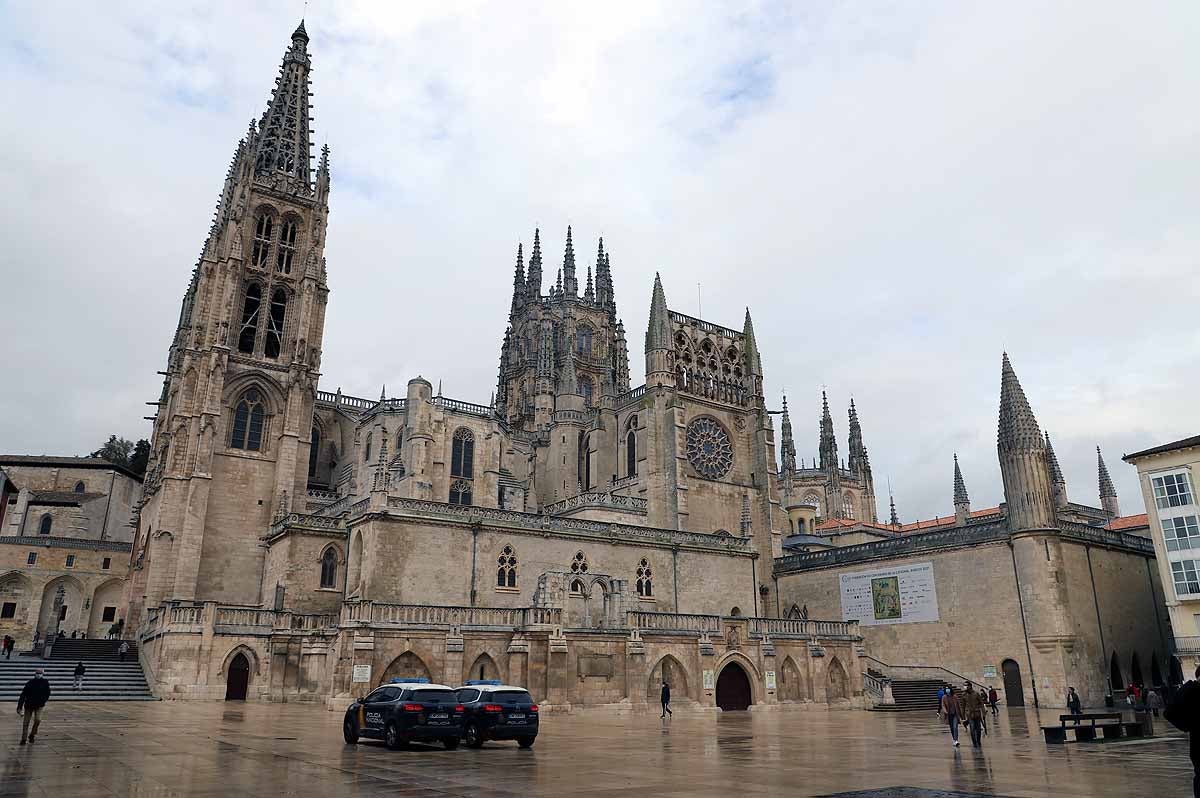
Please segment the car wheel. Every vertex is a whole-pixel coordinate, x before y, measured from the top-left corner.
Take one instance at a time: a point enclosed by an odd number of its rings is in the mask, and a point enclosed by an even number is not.
[[[394,750],[402,748],[404,744],[400,737],[398,729],[394,722],[389,722],[385,729],[385,743],[388,748]]]
[[[518,740],[518,744],[521,749],[527,749],[531,748],[534,744],[536,738],[529,737],[531,738],[522,738]]]
[[[483,743],[482,735],[477,724],[471,723],[466,726],[464,737],[469,748],[481,748]]]
[[[359,735],[355,726],[350,719],[345,719],[343,727],[343,733],[345,742],[352,745],[357,744],[359,737]]]
[[[459,745],[460,741],[456,738],[448,738],[443,741],[445,746],[447,750],[452,750],[456,749]]]

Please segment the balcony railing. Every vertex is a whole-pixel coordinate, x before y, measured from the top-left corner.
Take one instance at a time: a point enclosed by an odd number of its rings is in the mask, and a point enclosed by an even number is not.
[[[520,628],[532,625],[557,625],[561,623],[561,610],[556,608],[497,608],[427,605],[389,604],[369,601],[349,602],[343,604],[343,621],[348,622],[368,622],[373,625],[419,626],[424,627],[459,627]]]
[[[1200,636],[1185,636],[1183,637],[1173,637],[1171,646],[1173,654],[1180,655],[1200,655]]]
[[[627,623],[630,628],[649,631],[705,633],[720,633],[720,616],[712,615],[663,613],[636,611],[629,611],[627,615]]]
[[[647,500],[643,498],[611,493],[603,491],[586,491],[577,495],[549,505],[545,505],[544,511],[550,515],[558,515],[571,510],[586,508],[611,508],[642,513],[646,512],[648,504]]]

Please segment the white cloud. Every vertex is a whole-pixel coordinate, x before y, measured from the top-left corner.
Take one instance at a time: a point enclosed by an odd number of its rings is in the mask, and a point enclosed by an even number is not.
[[[583,264],[602,233],[612,254],[619,308],[628,328],[636,375],[652,277],[661,270],[671,306],[693,314],[701,282],[705,318],[735,327],[749,304],[763,351],[772,406],[787,387],[801,457],[815,455],[819,386],[828,384],[844,442],[846,401],[855,395],[880,486],[890,474],[904,518],[950,510],[952,451],[957,451],[977,507],[1001,499],[994,444],[1000,349],[1008,348],[1042,424],[1051,430],[1075,500],[1095,502],[1095,444],[1103,446],[1127,511],[1141,506],[1133,473],[1119,453],[1194,433],[1199,348],[1195,328],[1200,111],[1194,101],[1200,11],[1192,4],[1089,3],[1087,10],[1043,4],[764,4],[452,4],[326,4],[311,11],[316,140],[333,148],[334,181],[328,255],[331,286],[322,387],[373,396],[385,381],[394,394],[416,373],[444,381],[446,394],[483,402],[493,388],[517,241],[541,224],[551,280],[568,222]],[[0,70],[6,75],[0,174],[6,188],[0,329],[9,367],[0,397],[0,449],[83,453],[112,432],[140,437],[186,286],[230,155],[248,120],[261,112],[295,20],[295,4],[205,3],[158,8],[131,4],[6,6],[0,13]]]

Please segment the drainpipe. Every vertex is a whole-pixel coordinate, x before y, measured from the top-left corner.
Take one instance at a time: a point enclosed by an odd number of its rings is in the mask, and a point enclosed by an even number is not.
[[[1028,634],[1018,571],[1015,556],[1015,549],[1010,538],[1008,543],[1012,560],[1023,633],[1030,673],[1035,709],[1040,708],[1037,691],[1036,676],[1032,660]]]
[[[472,525],[472,546],[471,569],[469,603],[471,607],[476,606],[476,598],[477,594],[476,587],[476,568],[477,546],[477,540],[480,524],[477,522]]]

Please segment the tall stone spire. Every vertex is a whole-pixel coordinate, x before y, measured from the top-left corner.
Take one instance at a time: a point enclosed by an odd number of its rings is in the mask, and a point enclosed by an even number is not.
[[[853,397],[851,398],[848,412],[849,428],[849,469],[853,475],[860,476],[869,468],[867,452],[863,442],[862,431]]]
[[[595,303],[595,296],[593,280],[593,274],[591,264],[588,265],[586,279],[586,285],[584,295],[584,300],[590,303]]]
[[[827,398],[825,391],[823,389],[822,394],[823,409],[819,427],[820,431],[819,448],[819,467],[824,470],[836,470],[838,466],[838,460],[837,445]]]
[[[660,275],[656,272],[645,343],[646,369],[647,385],[656,384],[674,384],[673,366],[671,362],[673,348],[671,323]],[[655,380],[651,380],[651,375],[655,376]]]
[[[748,306],[745,313],[743,333],[745,354],[745,364],[748,373],[761,378],[763,374],[760,355],[755,336],[751,315]]]
[[[953,498],[956,524],[961,526],[965,524],[970,515],[970,501],[956,453],[954,457]]]
[[[578,284],[576,276],[576,266],[572,238],[572,230],[569,224],[567,232],[562,271],[562,288],[567,295],[573,297],[578,296]]]
[[[523,305],[527,291],[525,283],[523,253],[523,245],[519,242],[514,274],[512,303],[510,313],[510,318],[516,315]]]
[[[1055,508],[1064,508],[1068,502],[1065,478],[1054,451],[1048,431],[1044,435],[1048,467],[1050,475],[1052,496]]]
[[[274,183],[278,189],[292,193],[310,194],[310,130],[309,77],[311,62],[307,50],[309,39],[302,21],[291,36],[291,46],[285,54],[272,96],[259,124],[259,133],[254,153],[256,176]]]
[[[540,240],[540,230],[536,228],[528,268],[528,273],[525,283],[527,295],[531,301],[535,302],[540,298],[542,281],[542,258]]]
[[[900,524],[894,500],[894,495],[889,490],[889,501],[890,513],[889,524],[894,528],[898,528]]]
[[[1021,385],[1005,352],[1002,361],[1001,396],[999,414],[997,446],[1007,508],[1009,528],[1012,532],[1053,528],[1056,520],[1044,439]]]
[[[1097,448],[1099,494],[1102,507],[1111,519],[1121,516],[1116,490],[1104,460],[1099,445]]]
[[[788,409],[786,393],[783,397],[783,406],[781,424],[781,448],[782,470],[785,475],[796,471],[796,455],[792,427]]]
[[[595,268],[596,280],[596,291],[595,302],[608,311],[610,322],[615,321],[615,305],[612,280],[608,256],[605,254],[603,238],[601,237],[598,243],[597,259]]]

